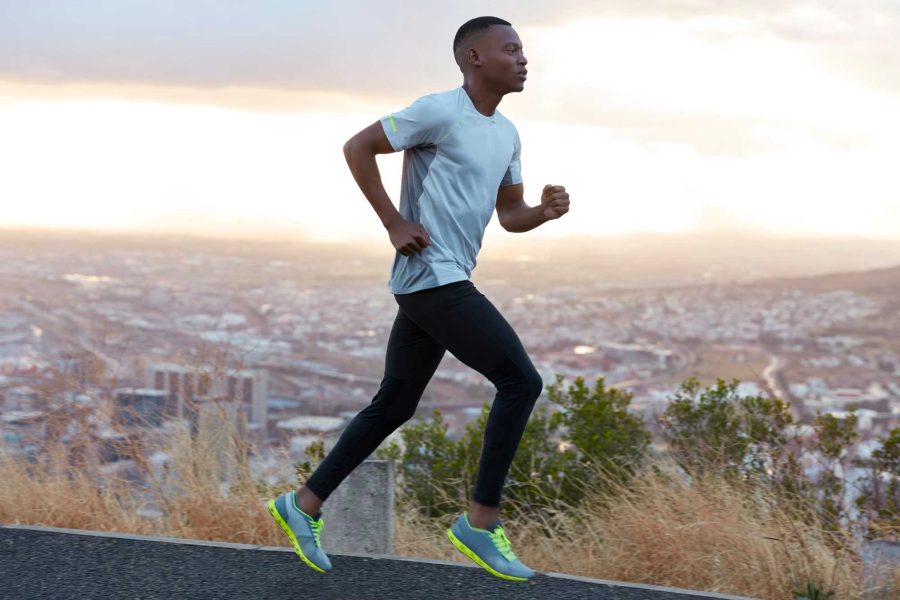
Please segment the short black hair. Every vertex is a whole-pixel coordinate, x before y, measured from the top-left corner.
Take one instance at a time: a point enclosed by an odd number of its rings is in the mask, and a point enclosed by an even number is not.
[[[488,29],[492,25],[503,25],[512,26],[508,21],[492,16],[480,16],[472,19],[464,23],[458,30],[453,41],[453,51],[454,57],[458,60],[457,52],[470,36],[474,33]]]

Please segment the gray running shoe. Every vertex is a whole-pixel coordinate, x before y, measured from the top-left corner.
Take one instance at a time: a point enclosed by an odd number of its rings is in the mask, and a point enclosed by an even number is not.
[[[516,556],[510,547],[510,543],[504,532],[501,519],[485,529],[471,527],[466,511],[456,521],[446,532],[448,537],[457,549],[492,574],[501,578],[517,581],[528,581],[536,572],[524,565]]]
[[[330,559],[321,548],[320,541],[320,534],[324,526],[321,510],[315,519],[301,510],[296,502],[295,491],[291,490],[276,498],[267,502],[268,511],[289,538],[298,556],[308,565],[315,570],[323,573],[332,569]]]

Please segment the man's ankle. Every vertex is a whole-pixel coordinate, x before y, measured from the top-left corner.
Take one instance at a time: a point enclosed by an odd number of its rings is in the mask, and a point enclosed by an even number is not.
[[[486,516],[476,515],[474,516],[470,511],[467,515],[468,520],[471,526],[476,528],[483,529],[499,520],[499,514]]]
[[[295,490],[295,498],[297,505],[301,511],[314,518],[321,510],[321,503],[317,506],[314,504],[319,504],[309,501],[314,499],[309,498],[304,490],[300,489],[301,490]]]

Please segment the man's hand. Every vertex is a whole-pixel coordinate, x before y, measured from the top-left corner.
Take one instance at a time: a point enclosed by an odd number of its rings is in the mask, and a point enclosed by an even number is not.
[[[563,185],[556,185],[546,184],[543,190],[541,198],[541,204],[543,208],[543,214],[548,220],[557,219],[567,212],[569,208],[569,196]]]
[[[391,243],[402,255],[407,256],[419,252],[431,244],[430,238],[422,225],[402,219],[398,219],[387,227]]]

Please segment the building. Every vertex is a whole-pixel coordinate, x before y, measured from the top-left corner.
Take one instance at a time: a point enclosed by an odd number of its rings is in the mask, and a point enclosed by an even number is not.
[[[119,425],[126,426],[160,427],[165,416],[171,408],[170,395],[168,391],[148,388],[121,388],[116,391],[116,409],[114,413],[114,422]]]
[[[224,429],[226,425],[231,428],[240,435],[244,435],[246,431],[246,419],[241,419],[242,413],[240,403],[208,396],[199,396],[195,395],[191,400],[185,403],[185,414],[192,436],[196,436],[201,426],[219,429]]]
[[[91,384],[96,383],[102,374],[103,370],[102,362],[92,353],[85,351],[74,352],[64,350],[56,360],[56,368],[59,374],[67,383],[67,387],[71,389],[84,389]]]
[[[293,455],[301,453],[305,454],[305,448],[311,443],[322,440],[326,453],[334,446],[348,420],[342,417],[316,416],[303,415],[278,422],[276,426],[278,443],[288,448]]]
[[[245,413],[247,423],[256,425],[265,430],[267,416],[268,372],[264,369],[221,371],[208,367],[187,367],[170,363],[157,363],[149,366],[147,372],[148,386],[158,390],[165,390],[172,394],[172,400],[175,404],[173,412],[180,420],[188,417],[185,405],[187,400],[196,396],[239,401]]]
[[[35,457],[42,447],[46,432],[47,415],[45,411],[8,411],[0,416],[0,448],[11,456],[15,455],[24,456],[31,458]]]
[[[39,404],[37,391],[26,385],[20,385],[5,390],[3,408],[6,411],[26,411],[35,410]]]

